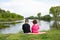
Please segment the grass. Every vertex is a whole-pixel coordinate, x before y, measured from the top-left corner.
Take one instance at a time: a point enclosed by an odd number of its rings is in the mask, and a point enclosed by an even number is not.
[[[6,28],[11,26],[8,25],[4,25],[7,24],[14,25],[19,23],[23,23],[21,22],[13,22],[11,23],[0,23],[0,29]]]
[[[20,32],[21,33],[15,34],[0,34],[0,40],[60,40],[60,30],[50,30],[49,32],[48,30],[46,34],[32,35],[34,34],[24,34]]]
[[[10,27],[1,23],[0,24],[0,29],[8,27]]]

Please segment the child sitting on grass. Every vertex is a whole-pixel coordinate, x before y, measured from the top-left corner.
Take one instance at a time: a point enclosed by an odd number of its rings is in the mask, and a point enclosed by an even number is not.
[[[39,25],[37,24],[37,20],[33,20],[32,31],[32,33],[39,33],[38,29],[39,31]]]
[[[27,18],[25,21],[25,24],[22,25],[22,28],[24,33],[28,33],[31,32],[30,29],[30,25],[27,23],[29,22]]]

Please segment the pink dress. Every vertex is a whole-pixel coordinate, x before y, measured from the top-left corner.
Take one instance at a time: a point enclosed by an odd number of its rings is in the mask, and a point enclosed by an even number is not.
[[[32,33],[38,33],[39,27],[39,25],[37,24],[33,24],[32,27]]]

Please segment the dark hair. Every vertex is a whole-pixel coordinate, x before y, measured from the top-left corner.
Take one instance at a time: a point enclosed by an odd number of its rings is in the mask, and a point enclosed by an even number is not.
[[[37,20],[33,20],[33,24],[37,24]]]

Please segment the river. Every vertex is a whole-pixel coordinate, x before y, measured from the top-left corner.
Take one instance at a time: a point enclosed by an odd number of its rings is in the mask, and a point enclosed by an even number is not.
[[[18,32],[22,31],[22,26],[24,23],[24,19],[22,23],[14,24],[16,25],[9,24],[10,27],[6,28],[0,29],[0,33],[3,34],[9,34],[20,33]],[[40,27],[39,31],[45,30],[46,31],[50,30],[50,25],[52,25],[53,21],[49,23],[49,22],[41,20],[41,21],[37,23],[41,26]],[[30,27],[31,29],[32,23],[33,20],[29,20]]]

